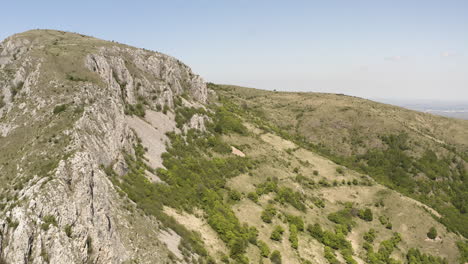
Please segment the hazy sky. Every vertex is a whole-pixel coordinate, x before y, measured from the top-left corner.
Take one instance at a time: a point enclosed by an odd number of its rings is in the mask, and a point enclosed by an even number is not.
[[[208,81],[241,85],[266,89],[301,91],[315,91],[341,93],[371,98],[427,99],[450,100],[468,100],[468,1],[430,0],[379,1],[339,0],[315,1],[208,0],[126,1],[62,1],[35,1],[5,1],[1,2],[0,40],[15,33],[37,28],[57,29],[81,33],[159,51],[179,58]]]

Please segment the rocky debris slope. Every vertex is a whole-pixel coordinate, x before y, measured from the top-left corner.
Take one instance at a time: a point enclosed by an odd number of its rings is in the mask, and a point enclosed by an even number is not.
[[[102,168],[110,165],[118,174],[124,174],[127,168],[123,156],[123,151],[131,153],[137,138],[156,130],[160,148],[150,152],[149,162],[153,167],[162,166],[159,156],[167,142],[164,132],[175,130],[174,115],[170,113],[176,97],[184,96],[186,101],[201,104],[207,101],[207,89],[203,80],[178,60],[162,54],[70,33],[46,30],[35,30],[9,37],[0,44],[0,168],[0,262],[16,263],[121,263],[134,260],[140,263],[159,263],[163,259],[168,259],[169,249],[159,240],[159,224],[157,220],[134,211],[134,205],[124,197],[120,196]],[[188,125],[203,129],[203,117],[198,117]],[[141,109],[151,110],[151,114],[144,118]]]

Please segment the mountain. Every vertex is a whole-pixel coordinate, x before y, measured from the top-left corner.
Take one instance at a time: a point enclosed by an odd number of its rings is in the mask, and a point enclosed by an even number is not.
[[[73,33],[50,30],[33,30],[8,37],[0,46],[0,263],[462,263],[468,261],[466,201],[467,193],[468,121],[439,117],[347,96],[326,94],[272,92],[226,85],[207,84],[180,61],[163,54]]]

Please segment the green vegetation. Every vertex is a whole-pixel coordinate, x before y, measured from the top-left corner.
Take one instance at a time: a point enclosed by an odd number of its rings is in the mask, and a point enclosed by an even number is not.
[[[373,220],[373,215],[371,209],[368,208],[360,210],[358,214],[359,218],[363,219],[364,220],[369,222]]]
[[[284,229],[281,226],[277,225],[274,228],[274,229],[270,237],[270,239],[277,241],[281,241],[283,233],[284,233]]]
[[[10,89],[11,95],[13,99],[19,92],[23,87],[25,82],[21,81],[16,84],[17,85],[12,85]]]
[[[206,111],[202,108],[186,107],[177,107],[175,113],[176,111],[175,122],[176,120],[176,125],[179,129],[182,128],[183,124],[187,123],[195,114],[206,115]]]
[[[291,224],[290,227],[290,233],[289,240],[291,244],[291,247],[295,249],[298,249],[298,230],[296,226],[297,225]]]
[[[262,213],[261,215],[261,219],[266,223],[271,223],[273,218],[276,214],[276,210],[272,205],[268,205]]]
[[[305,211],[306,207],[303,202],[304,198],[301,194],[292,190],[291,188],[278,186],[278,180],[275,178],[268,178],[265,182],[257,186],[256,192],[259,196],[273,192],[276,193],[275,201],[279,202],[280,204],[284,204],[288,203],[297,209],[301,211]]]
[[[43,223],[41,224],[41,228],[45,231],[47,231],[49,229],[50,225],[57,226],[57,222],[55,216],[51,215],[47,215],[43,217]]]
[[[381,215],[380,217],[379,215],[379,220],[382,225],[383,225],[388,229],[392,229],[392,222],[391,224],[390,220],[387,216]]]
[[[375,264],[386,263],[390,264],[394,263],[398,263],[397,261],[390,257],[391,253],[393,252],[397,245],[401,240],[401,238],[400,234],[396,233],[394,233],[391,239],[382,241],[379,248],[378,252],[374,252],[373,246],[370,243],[366,242],[365,243],[363,247],[367,252],[367,256],[366,256],[368,264]]]
[[[255,192],[249,192],[247,195],[247,197],[251,200],[256,203],[258,202],[258,198],[259,198],[257,193]]]
[[[327,217],[329,220],[337,224],[346,226],[349,231],[355,225],[355,221],[354,223],[353,218],[357,213],[357,209],[354,209],[351,204],[347,204],[345,208],[336,212],[329,214]]]
[[[317,152],[343,166],[371,176],[379,183],[422,202],[434,208],[443,216],[440,220],[449,230],[468,236],[468,209],[468,183],[466,139],[461,137],[451,138],[452,133],[446,133],[442,124],[451,126],[452,131],[467,129],[466,122],[451,121],[435,117],[424,119],[426,123],[422,123],[414,112],[351,97],[305,93],[279,93],[239,87],[210,84],[210,88],[215,90],[222,96],[243,107],[237,113],[267,132],[274,133],[306,149]],[[349,110],[341,113],[335,105],[347,102]],[[310,129],[310,123],[320,119],[321,125]],[[334,131],[328,130],[337,124],[347,124]],[[379,114],[368,113],[369,108],[376,110]],[[397,118],[388,114],[398,112]],[[290,116],[300,116],[300,119],[291,119]],[[338,138],[343,140],[340,144],[336,144]],[[402,119],[407,125],[401,127]],[[337,169],[337,173],[341,175],[341,170]],[[354,181],[347,181],[351,186]],[[366,113],[366,118],[360,117]],[[454,144],[440,143],[442,141]]]
[[[233,201],[240,201],[242,195],[241,194],[241,193],[235,190],[231,190],[230,192],[229,190],[229,198]]]
[[[142,103],[138,103],[134,105],[130,104],[126,104],[125,106],[125,110],[124,111],[126,115],[135,115],[140,117],[144,117],[145,115],[145,109],[143,104]]]
[[[72,226],[68,224],[66,226],[65,224],[64,231],[65,232],[67,236],[71,238],[72,236]]]
[[[436,238],[438,234],[437,233],[437,229],[436,231],[435,227],[431,227],[428,232],[427,235],[427,237],[431,239],[435,239]]]
[[[326,230],[322,230],[321,225],[317,223],[313,225],[308,224],[307,230],[311,236],[326,246],[327,246],[336,250],[340,250],[352,253],[352,247],[350,242],[346,240],[346,236],[349,231],[347,228],[341,225],[337,225],[335,232],[333,232]]]
[[[68,105],[66,104],[60,104],[56,106],[55,106],[53,110],[54,115],[55,114],[58,114],[65,111],[67,109]]]
[[[271,259],[272,264],[280,264],[282,263],[281,254],[278,250],[274,250],[271,255],[270,257],[270,261]]]
[[[363,239],[367,242],[371,244],[373,243],[376,237],[376,231],[373,229],[371,229],[363,235]]]
[[[448,264],[447,260],[446,260],[442,258],[436,257],[429,255],[423,254],[417,249],[415,249],[411,248],[408,252],[406,256],[406,258],[408,262],[408,264]]]
[[[67,73],[66,75],[66,79],[74,82],[86,82],[89,80],[87,79],[79,76],[74,73]]]
[[[257,240],[257,245],[260,250],[260,255],[265,258],[269,258],[268,257],[270,254],[270,250],[268,246],[265,242],[259,240],[258,242]]]
[[[4,97],[3,95],[0,95],[0,109],[4,107],[6,103],[5,104]]]
[[[457,246],[459,249],[461,255],[460,259],[460,263],[467,263],[468,261],[468,241],[464,240],[466,241],[459,241],[457,242]]]
[[[295,225],[298,231],[304,231],[304,226],[305,228],[304,222],[301,216],[296,216],[285,214],[287,220],[290,225]]]
[[[168,184],[149,183],[144,174],[144,170],[150,170],[143,161],[144,150],[140,143],[135,145],[135,157],[126,154],[126,162],[129,167],[129,171],[121,180],[117,180],[115,173],[110,173],[113,182],[117,185],[142,209],[147,213],[155,215],[167,226],[171,228],[184,238],[183,245],[203,256],[207,255],[198,236],[188,231],[162,212],[163,205],[192,212],[194,208],[201,208],[205,211],[208,224],[217,232],[219,236],[226,244],[230,250],[230,257],[241,263],[248,263],[244,253],[249,243],[255,244],[258,231],[254,228],[240,223],[229,205],[223,200],[223,193],[228,192],[225,188],[226,180],[241,173],[245,173],[252,165],[249,159],[240,157],[216,158],[211,158],[205,155],[216,148],[207,138],[207,134],[189,130],[185,136],[172,133],[167,134],[171,140],[171,145],[163,156],[163,163],[166,169],[157,169],[157,175]],[[215,123],[208,125],[209,132],[217,139],[220,133],[216,130],[217,122],[228,122],[232,125],[223,129],[221,133],[229,133],[234,132],[245,133],[245,129],[240,122],[234,115],[226,110],[221,109],[215,113]],[[231,191],[228,196],[234,200],[240,199],[239,194]]]
[[[407,195],[415,198],[435,208],[445,216],[441,221],[451,230],[457,230],[464,235],[468,237],[468,226],[465,224],[468,220],[468,214],[465,214],[468,197],[468,175],[461,162],[456,159],[444,158],[440,159],[434,152],[427,150],[421,158],[415,158],[406,153],[410,148],[408,141],[408,135],[403,134],[380,137],[387,146],[387,149],[383,150],[378,149],[370,150],[367,154],[357,157],[356,162],[350,165],[361,170],[370,175],[386,185]],[[429,179],[420,179],[412,178],[419,173],[423,173]],[[438,198],[428,197],[427,194],[434,191]],[[447,202],[451,203],[453,207],[447,206]],[[360,165],[356,166],[358,162]]]
[[[336,257],[335,253],[334,253],[333,249],[327,246],[325,246],[324,249],[324,256],[328,261],[331,264],[340,264],[340,263]]]

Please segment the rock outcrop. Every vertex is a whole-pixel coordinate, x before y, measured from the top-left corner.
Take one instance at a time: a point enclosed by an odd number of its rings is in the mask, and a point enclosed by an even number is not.
[[[174,97],[183,95],[199,105],[206,102],[208,93],[205,83],[186,66],[176,59],[159,53],[126,46],[72,33],[44,30],[34,30],[10,37],[0,44],[0,149],[0,178],[4,183],[0,192],[0,259],[8,263],[121,263],[134,260],[140,263],[159,263],[170,254],[166,246],[158,241],[159,227],[157,219],[128,211],[135,206],[125,197],[121,197],[102,168],[111,165],[117,173],[123,174],[126,170],[123,152],[132,152],[136,138],[148,133],[156,133],[158,137],[150,139],[149,164],[154,167],[162,166],[160,156],[168,142],[164,132],[175,131],[174,115],[170,110],[174,105]],[[145,118],[126,115],[127,110],[139,104],[152,112]],[[202,129],[204,117],[193,118],[188,126]],[[164,108],[169,111],[167,115],[159,111]]]

